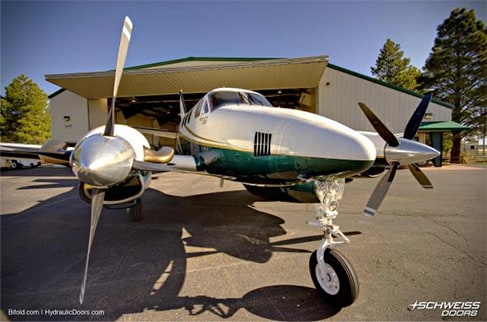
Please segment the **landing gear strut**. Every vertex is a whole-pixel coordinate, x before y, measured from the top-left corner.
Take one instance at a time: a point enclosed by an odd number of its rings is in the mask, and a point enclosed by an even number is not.
[[[143,219],[142,206],[142,202],[141,198],[138,198],[130,202],[121,204],[113,205],[105,205],[104,207],[108,209],[125,209],[126,213],[129,215],[133,222],[137,222],[142,220]]]
[[[314,284],[321,296],[334,305],[341,307],[349,306],[354,302],[358,295],[359,289],[359,285],[357,277],[351,265],[341,253],[335,250],[335,246],[343,245],[351,242],[341,231],[338,225],[333,224],[333,220],[338,216],[338,201],[342,198],[345,185],[344,179],[329,178],[322,181],[319,180],[315,181],[315,193],[320,202],[317,206],[317,211],[316,220],[307,223],[313,226],[319,227],[323,233],[323,238],[316,251],[312,253],[309,263],[309,269]]]
[[[134,200],[133,205],[130,206],[126,208],[127,213],[129,214],[133,222],[137,222],[142,220],[143,219],[142,210],[142,202],[141,198],[136,198],[138,199]]]

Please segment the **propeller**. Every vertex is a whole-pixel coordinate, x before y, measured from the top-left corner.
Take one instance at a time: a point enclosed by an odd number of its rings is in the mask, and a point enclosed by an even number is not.
[[[118,54],[116,67],[112,101],[107,122],[104,130],[103,135],[93,135],[86,137],[78,143],[71,155],[71,163],[73,171],[80,180],[93,186],[91,205],[91,218],[89,239],[84,273],[80,292],[79,296],[80,304],[83,304],[86,286],[91,249],[96,229],[102,211],[106,189],[110,186],[119,183],[127,177],[131,170],[135,157],[135,152],[128,142],[123,139],[118,137],[114,137],[115,117],[115,103],[128,49],[133,25],[129,17],[125,17]]]
[[[397,138],[382,122],[368,107],[367,105],[363,103],[359,103],[359,105],[362,110],[374,128],[381,137],[387,142],[389,146],[395,147],[399,145],[399,142]]]
[[[404,132],[403,137],[410,140],[414,138],[418,130],[432,96],[432,91],[424,96],[420,103],[411,117],[406,127]]]
[[[418,130],[432,96],[432,93],[428,93],[423,98],[408,122],[404,131],[403,138],[397,138],[364,103],[358,103],[361,109],[377,132],[387,144],[386,145],[384,154],[387,162],[390,163],[391,167],[387,174],[383,176],[375,188],[364,210],[365,215],[372,216],[376,214],[378,208],[384,199],[395,177],[397,170],[400,165],[407,165],[410,171],[423,188],[433,188],[433,186],[427,177],[415,163],[437,157],[440,153],[436,150],[426,145],[413,140]]]
[[[104,133],[104,136],[114,136],[115,112],[115,103],[122,74],[127,54],[133,26],[131,19],[127,16],[125,16],[121,37],[118,54],[116,67],[113,91],[113,98],[111,104],[108,121],[107,122]]]

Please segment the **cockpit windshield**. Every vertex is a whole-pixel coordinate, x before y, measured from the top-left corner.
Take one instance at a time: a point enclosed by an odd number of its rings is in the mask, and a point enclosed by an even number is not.
[[[208,99],[211,106],[211,110],[214,110],[222,106],[227,105],[256,105],[272,107],[271,103],[262,95],[257,93],[250,92],[228,91],[218,91],[209,94]]]

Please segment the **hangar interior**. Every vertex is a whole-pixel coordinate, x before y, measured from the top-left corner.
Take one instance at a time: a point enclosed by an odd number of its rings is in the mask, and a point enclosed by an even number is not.
[[[288,59],[272,58],[212,58],[192,57],[146,65],[126,68],[123,74],[116,103],[116,122],[141,129],[153,146],[175,145],[174,139],[162,138],[151,134],[151,130],[163,130],[175,133],[179,120],[179,90],[183,90],[187,108],[191,108],[209,90],[220,87],[235,87],[255,90],[263,94],[275,106],[298,109],[323,115],[357,130],[375,131],[358,108],[357,102],[366,102],[393,132],[401,133],[421,98],[420,94],[400,88],[328,63],[328,55]],[[46,80],[63,88],[50,96],[53,137],[74,145],[87,131],[105,124],[108,107],[111,103],[114,70],[101,72],[46,75]],[[433,99],[427,111],[427,122],[451,122],[451,105]],[[419,139],[424,142],[430,138],[420,128]]]

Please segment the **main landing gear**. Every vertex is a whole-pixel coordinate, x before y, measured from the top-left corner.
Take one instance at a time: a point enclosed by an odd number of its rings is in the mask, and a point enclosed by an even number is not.
[[[108,209],[125,209],[126,212],[130,217],[133,222],[137,222],[142,220],[143,219],[142,208],[142,202],[141,198],[138,198],[134,200],[133,201],[117,205],[105,205],[104,207]]]
[[[126,208],[126,211],[130,216],[133,222],[137,222],[142,220],[143,219],[142,210],[142,202],[141,198],[137,198],[137,199],[133,201],[132,205]]]
[[[338,225],[334,225],[333,220],[338,216],[338,201],[342,198],[345,185],[344,179],[338,179],[330,178],[325,181],[315,181],[315,193],[320,202],[317,206],[317,213],[315,221],[308,222],[310,225],[319,227],[323,232],[324,236],[316,251],[312,253],[309,263],[309,269],[314,284],[321,296],[327,300],[331,304],[341,307],[345,307],[351,305],[357,297],[359,292],[359,285],[357,277],[351,265],[342,254],[335,249],[335,246],[343,245],[351,242],[341,231]]]

